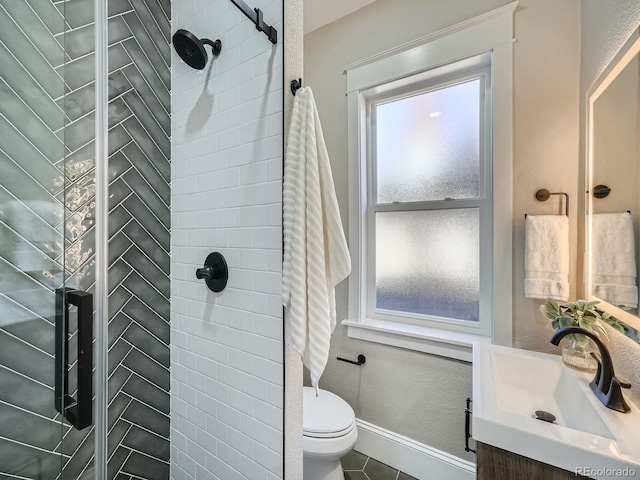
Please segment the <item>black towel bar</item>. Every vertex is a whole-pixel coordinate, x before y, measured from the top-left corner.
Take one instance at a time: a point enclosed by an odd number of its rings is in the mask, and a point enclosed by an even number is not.
[[[359,354],[356,361],[351,360],[339,357],[337,357],[337,360],[353,364],[359,366],[365,364],[366,360],[365,356],[361,354]]]

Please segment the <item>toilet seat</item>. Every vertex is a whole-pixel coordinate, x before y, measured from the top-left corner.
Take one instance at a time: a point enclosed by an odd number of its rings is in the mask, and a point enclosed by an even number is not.
[[[318,398],[313,387],[303,387],[303,435],[307,437],[316,438],[337,438],[347,435],[355,429],[355,414],[350,405],[341,398],[334,394],[320,388]]]
[[[307,437],[318,438],[336,438],[344,436],[351,432],[356,426],[354,421],[350,426],[345,429],[335,432],[318,432],[308,431],[303,428],[303,435]]]

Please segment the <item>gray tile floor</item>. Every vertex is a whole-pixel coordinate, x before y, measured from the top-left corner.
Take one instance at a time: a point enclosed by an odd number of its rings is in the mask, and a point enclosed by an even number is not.
[[[345,476],[345,480],[417,480],[417,479],[395,469],[359,452],[353,450],[340,459],[341,461]]]

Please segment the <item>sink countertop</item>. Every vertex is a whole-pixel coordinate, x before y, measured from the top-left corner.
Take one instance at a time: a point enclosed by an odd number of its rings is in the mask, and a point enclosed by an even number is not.
[[[586,475],[596,479],[617,478],[608,470],[633,469],[636,476],[640,476],[640,409],[627,398],[632,410],[625,414],[606,408],[596,397],[588,385],[595,374],[578,372],[563,365],[561,356],[494,345],[474,343],[473,354],[473,413],[472,433],[475,440],[573,472],[579,467],[593,469]],[[534,419],[536,409],[546,411],[557,417],[555,424]]]

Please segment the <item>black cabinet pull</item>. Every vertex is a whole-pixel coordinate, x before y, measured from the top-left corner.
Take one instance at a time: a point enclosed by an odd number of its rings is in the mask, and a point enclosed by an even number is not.
[[[77,429],[81,430],[91,425],[93,420],[92,403],[93,336],[93,295],[83,291],[63,288],[56,290],[55,345],[55,409]],[[69,395],[69,350],[68,346],[69,332],[69,324],[68,320],[69,304],[78,307],[77,346],[77,394],[75,399]]]
[[[470,432],[471,420],[471,416],[472,412],[470,409],[470,403],[473,401],[469,398],[466,399],[465,420],[465,451],[468,452],[476,453],[476,450],[469,447],[469,440],[472,436]]]

